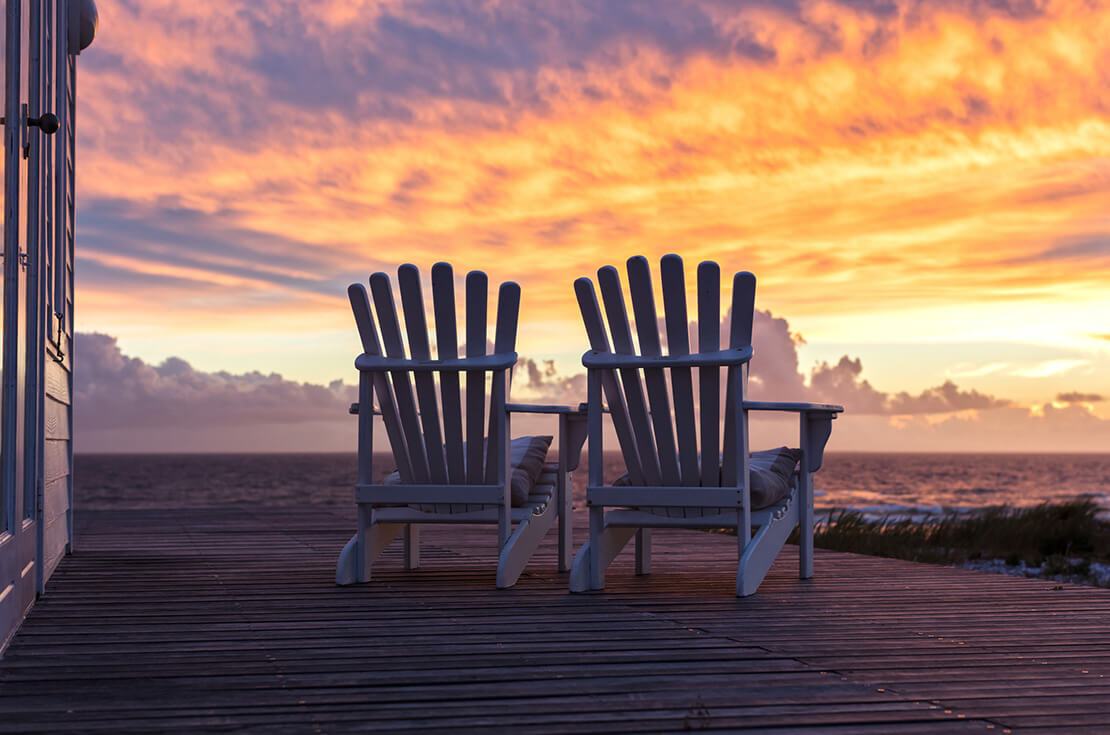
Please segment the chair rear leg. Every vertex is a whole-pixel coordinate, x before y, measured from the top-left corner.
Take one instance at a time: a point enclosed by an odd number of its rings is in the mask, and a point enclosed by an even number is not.
[[[635,566],[637,575],[649,575],[651,572],[651,529],[647,528],[641,528],[636,531],[636,562]]]
[[[404,552],[405,566],[406,570],[414,570],[419,568],[420,564],[420,531],[418,526],[414,524],[406,524],[404,527]]]
[[[571,569],[571,554],[573,547],[573,522],[572,497],[567,485],[567,474],[561,465],[558,480],[558,510],[559,514],[558,521],[558,572],[565,572]],[[564,460],[560,460],[560,465],[564,464]]]
[[[802,471],[799,478],[799,577],[803,579],[809,579],[813,577],[814,571],[814,519],[813,496],[813,474]]]

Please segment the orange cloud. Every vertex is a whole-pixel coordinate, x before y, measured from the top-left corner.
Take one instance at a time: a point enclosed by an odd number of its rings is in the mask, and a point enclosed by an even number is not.
[[[201,348],[212,328],[288,337],[291,311],[305,324],[338,331],[347,327],[342,284],[395,262],[449,259],[460,269],[479,267],[524,285],[522,351],[566,360],[565,345],[582,342],[569,286],[574,277],[632,254],[675,251],[758,273],[761,304],[788,315],[816,340],[882,339],[884,335],[1054,341],[1091,346],[1110,312],[1110,229],[1105,216],[1110,166],[1110,9],[1099,3],[1045,2],[1029,13],[943,3],[898,3],[891,13],[816,0],[789,12],[761,2],[743,7],[677,2],[645,11],[549,6],[540,15],[508,4],[493,11],[378,2],[253,5],[103,2],[103,36],[82,60],[80,222],[95,221],[79,246],[97,269],[78,285],[83,321],[140,336],[168,323],[184,342]],[[151,231],[167,210],[187,211],[212,225]],[[97,219],[98,208],[127,201],[126,216]],[[134,287],[121,293],[115,281],[134,277]]]

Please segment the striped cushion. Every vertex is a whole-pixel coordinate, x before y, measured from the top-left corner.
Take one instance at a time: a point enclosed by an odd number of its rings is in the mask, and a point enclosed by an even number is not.
[[[540,498],[537,494],[537,484],[544,472],[546,456],[553,438],[552,436],[522,436],[510,441],[509,456],[512,475],[511,480],[511,503],[513,507],[529,507],[537,504],[546,505],[549,497]],[[481,504],[451,503],[441,503],[431,504],[414,504],[412,508],[426,512],[443,513],[459,513],[476,511],[489,507]],[[384,478],[384,485],[402,485],[399,474],[396,470]],[[550,489],[542,488],[548,495]]]
[[[760,510],[781,503],[790,493],[793,473],[801,457],[801,450],[784,447],[752,452],[750,462],[750,496],[753,510]],[[658,515],[681,518],[712,516],[735,512],[737,508],[702,508],[677,506],[679,507],[646,507],[642,510]],[[619,478],[613,485],[630,485],[627,474]]]

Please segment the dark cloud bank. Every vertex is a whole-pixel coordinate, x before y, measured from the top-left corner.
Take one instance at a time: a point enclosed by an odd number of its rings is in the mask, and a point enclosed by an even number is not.
[[[123,354],[113,336],[86,332],[76,336],[76,444],[79,452],[207,451],[346,451],[353,447],[354,427],[346,409],[355,398],[354,386],[337,380],[327,385],[293,382],[278,374],[211,372],[200,371],[175,356],[156,366]],[[844,404],[853,416],[943,414],[972,409],[995,409],[1009,403],[975,391],[964,391],[949,382],[918,394],[883,393],[862,378],[862,361],[845,356],[834,364],[819,363],[807,377],[799,368],[797,348],[800,338],[790,332],[787,320],[757,311],[754,336],[756,356],[749,381],[754,398],[835,402]],[[551,363],[524,358],[516,374],[514,393],[518,399],[577,404],[585,397],[585,374],[560,375]]]

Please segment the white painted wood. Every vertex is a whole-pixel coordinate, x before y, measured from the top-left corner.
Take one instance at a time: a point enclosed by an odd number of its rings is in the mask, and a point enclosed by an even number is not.
[[[53,360],[45,360],[44,365],[44,376],[46,395],[63,404],[71,405],[69,386],[69,371],[61,364]]]
[[[507,443],[509,414],[505,409],[508,396],[510,374],[507,370],[494,373],[491,383],[490,414],[487,448],[486,482],[491,483],[501,481],[510,474],[507,469],[506,460],[502,458]],[[520,302],[520,287],[515,282],[505,282],[499,289],[494,351],[498,355],[515,354],[517,325]]]
[[[43,467],[43,481],[47,483],[70,474],[70,464],[69,460],[70,442],[66,440],[58,440],[46,439],[44,442]]]
[[[689,368],[672,368],[671,379],[674,398],[675,424],[681,467],[681,485],[698,486],[700,482],[692,375]],[[684,270],[681,258],[675,254],[664,255],[661,261],[661,274],[669,356],[684,356],[690,353]]]
[[[414,524],[406,524],[403,531],[404,551],[404,563],[405,569],[411,571],[420,567],[420,541],[419,526]]]
[[[504,589],[514,586],[543,538],[555,522],[560,512],[558,505],[551,505],[541,514],[532,516],[518,524],[516,529],[500,549],[496,581],[497,588]]]
[[[591,486],[587,487],[588,493],[588,503],[592,505],[609,506],[682,507],[698,508],[705,507],[739,507],[742,499],[742,489],[735,487],[697,487],[689,488],[682,486]]]
[[[501,504],[503,495],[503,487],[499,485],[473,485],[395,484],[390,485],[374,484],[356,486],[355,500],[360,503],[385,504],[435,504],[439,503],[478,504]]]
[[[643,371],[651,413],[651,420],[659,462],[661,483],[671,485],[681,484],[671,414],[670,399],[663,368],[645,367]],[[647,259],[642,256],[628,258],[627,269],[641,357],[658,357],[663,354],[658,330],[658,319],[654,301],[650,270]]]
[[[619,553],[635,535],[636,529],[630,528],[607,526],[594,533],[593,528],[595,510],[600,514],[600,509],[591,509],[591,536],[586,545],[582,547],[576,556],[570,574],[569,587],[571,592],[582,592],[605,589],[605,571]]]
[[[409,457],[413,480],[417,482],[426,482],[431,479],[426,450],[421,431],[409,372],[396,370],[389,374]],[[405,358],[405,353],[390,280],[387,274],[379,272],[370,276],[370,285],[382,339],[385,355],[392,358]]]
[[[355,534],[342,549],[337,565],[336,580],[337,585],[346,585],[369,582],[371,578],[371,569],[373,563],[390,543],[403,533],[404,526],[400,524],[378,523],[370,521],[364,531],[366,539],[360,544],[359,539],[360,532]],[[360,545],[363,552],[360,559]]]
[[[572,592],[603,589],[607,565],[632,536],[637,538],[636,573],[650,573],[650,528],[734,528],[738,553],[736,594],[753,595],[792,530],[802,523],[800,576],[812,575],[813,473],[817,468],[839,406],[751,402],[744,400],[750,359],[756,281],[748,272],[734,274],[728,349],[720,348],[720,268],[710,262],[698,266],[698,349],[690,355],[683,262],[677,255],[668,255],[660,262],[669,355],[663,358],[648,261],[638,255],[627,262],[640,351],[635,355],[617,269],[606,265],[597,274],[614,345],[610,353],[591,281],[580,278],[574,286],[592,349],[581,358],[587,371],[590,468],[587,495],[590,522],[589,539],[574,558],[569,585]],[[784,505],[753,511],[751,505],[749,410],[795,410],[801,412],[799,444],[804,452],[790,497]],[[613,414],[630,477],[617,486],[605,486],[602,475],[603,389]],[[699,369],[698,412],[701,421],[695,424],[692,372]],[[719,410],[721,368],[725,368],[726,396],[723,422]],[[680,517],[648,512],[655,507],[687,509]],[[626,409],[630,426],[622,439],[620,417]],[[646,400],[638,376],[643,370],[648,393]],[[669,389],[663,371],[671,370]],[[639,478],[632,479],[635,467],[641,470]],[[613,400],[623,395],[626,405]]]
[[[732,511],[718,515],[692,515],[688,517],[662,515],[634,509],[618,507],[606,510],[605,519],[606,526],[616,527],[690,529],[737,529],[738,518],[736,513]],[[772,508],[752,512],[752,527],[760,527],[769,522],[776,512],[780,511],[785,505],[781,504]]]
[[[651,528],[639,527],[636,532],[635,559],[635,573],[640,576],[648,575],[651,571]]]
[[[715,366],[699,367],[699,405],[701,452],[701,470],[700,479],[703,486],[720,486],[720,368]],[[715,263],[706,261],[699,264],[697,271],[698,309],[698,351],[702,353],[720,351],[720,267]]]
[[[408,263],[399,269],[398,283],[408,347],[406,352],[389,276],[378,272],[369,277],[372,298],[357,284],[348,289],[364,351],[354,362],[360,374],[359,401],[351,408],[359,423],[358,480],[354,491],[359,514],[356,532],[337,560],[336,580],[341,584],[370,581],[373,561],[398,534],[403,536],[404,565],[411,570],[421,566],[419,526],[429,523],[475,523],[496,525],[499,557],[498,586],[514,584],[545,532],[564,515],[562,543],[570,546],[569,497],[566,474],[578,459],[561,458],[554,472],[546,472],[523,508],[511,507],[510,422],[509,395],[511,371],[517,360],[515,349],[521,288],[511,281],[500,285],[493,354],[486,355],[487,276],[477,271],[467,275],[466,357],[459,358],[452,268],[443,262],[434,266],[432,282],[438,353],[433,360],[420,271]],[[400,472],[388,485],[372,482],[374,396],[377,392],[389,438]],[[537,407],[535,411],[559,416],[561,437],[580,454],[583,436],[580,426],[586,415],[569,408]],[[466,392],[465,451],[459,372],[467,374]],[[569,549],[561,555],[560,569],[567,568]],[[512,403],[512,411],[530,411],[531,407]],[[486,392],[487,374],[490,381],[488,402]],[[375,320],[382,333],[379,344]]]
[[[448,478],[439,418],[437,395],[434,376],[429,372],[413,372],[420,414],[420,419],[431,482],[436,483],[446,483]],[[398,287],[400,291],[411,358],[418,361],[431,359],[430,347],[419,270],[413,264],[403,264],[398,270]]]
[[[49,524],[59,517],[66,515],[70,508],[68,489],[69,476],[64,476],[45,483],[43,487],[43,506],[41,519],[43,523]]]
[[[69,418],[70,410],[68,405],[60,403],[48,395],[43,402],[44,413],[43,420],[44,438],[50,440],[67,440],[71,439]]]
[[[393,452],[398,472],[403,480],[409,482],[413,480],[412,467],[403,430],[392,389],[385,372],[375,372],[370,374],[386,430]],[[365,287],[360,284],[353,284],[347,289],[357,328],[359,332],[364,354],[378,357],[382,353],[370,306],[369,298]],[[372,442],[367,438],[366,447],[372,448]],[[369,473],[361,480],[369,481]],[[369,431],[372,424],[367,424],[365,430]],[[360,438],[363,426],[360,422]],[[360,448],[363,443],[360,439]]]
[[[640,466],[646,484],[660,484],[662,480],[657,452],[646,401],[638,369],[634,367],[627,367],[618,372],[638,451]],[[598,282],[609,323],[614,353],[627,356],[635,355],[631,333],[622,290],[617,270],[610,265],[598,270]]]
[[[486,400],[485,393],[486,373],[472,369],[466,373],[466,435],[467,439],[466,458],[467,482],[473,484],[481,483],[485,478],[483,444],[485,436],[485,420]],[[487,320],[488,278],[483,272],[471,271],[466,278],[466,356],[470,358],[486,356]]]
[[[736,593],[738,597],[745,597],[754,594],[765,577],[775,559],[799,521],[797,503],[792,503],[785,515],[762,526],[752,539],[745,545],[738,567]]]
[[[452,484],[461,484],[466,482],[465,458],[463,452],[463,438],[460,382],[459,373],[452,371],[443,371],[440,375],[440,383],[446,460],[449,479]],[[432,267],[432,291],[436,324],[437,355],[440,360],[457,359],[458,352],[457,326],[453,270],[450,264],[439,262]]]
[[[745,272],[735,274],[733,281],[729,345],[730,348],[750,347],[754,313],[755,279],[752,274]],[[735,378],[739,368],[729,368],[726,372],[726,388],[722,470],[722,485],[733,485],[737,483],[737,466],[735,462],[737,442],[736,428],[740,420],[737,414],[740,397],[736,387],[739,383]]]
[[[638,449],[622,390],[614,370],[599,370],[598,373],[620,448],[632,483],[639,485],[644,483]],[[575,281],[575,292],[593,354],[610,354],[609,340],[604,328],[593,282],[586,278],[580,278]],[[595,446],[600,446],[600,438],[597,444],[591,438],[590,449],[592,457]],[[598,416],[602,410],[600,393],[598,399]]]

